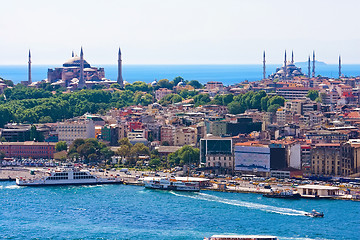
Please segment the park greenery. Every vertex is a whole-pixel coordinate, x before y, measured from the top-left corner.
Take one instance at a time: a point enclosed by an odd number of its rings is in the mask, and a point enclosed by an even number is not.
[[[6,80],[6,84],[13,87],[4,89],[4,94],[0,95],[0,128],[9,122],[20,123],[43,123],[60,121],[88,113],[98,113],[102,114],[112,108],[121,108],[133,105],[141,105],[146,106],[155,102],[154,94],[156,89],[163,88],[172,89],[181,82],[193,86],[195,90],[182,89],[172,94],[167,95],[158,102],[164,106],[171,104],[178,103],[186,99],[192,99],[195,107],[210,104],[227,106],[230,114],[237,114],[242,113],[248,109],[257,109],[260,111],[273,111],[277,108],[284,105],[285,99],[279,96],[269,96],[264,91],[254,92],[250,91],[244,94],[236,95],[231,94],[217,95],[212,98],[207,94],[200,93],[195,89],[203,88],[202,84],[195,80],[188,81],[180,77],[176,77],[171,81],[164,79],[159,80],[155,85],[147,84],[140,81],[125,85],[123,90],[118,83],[112,84],[110,89],[106,90],[102,89],[85,89],[78,91],[70,92],[59,86],[53,86],[47,83],[41,83],[38,88],[32,88],[21,85],[22,84],[13,85],[11,81]],[[318,93],[309,91],[309,98],[318,98]]]

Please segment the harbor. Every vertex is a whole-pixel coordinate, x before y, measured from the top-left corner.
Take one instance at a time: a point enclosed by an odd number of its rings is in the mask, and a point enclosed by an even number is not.
[[[199,190],[206,191],[214,191],[234,193],[252,193],[265,195],[277,193],[279,194],[291,191],[296,193],[300,192],[301,197],[313,199],[322,198],[344,200],[360,201],[360,189],[357,185],[351,188],[344,185],[337,187],[332,186],[328,183],[320,183],[316,182],[317,185],[306,184],[294,186],[294,184],[290,182],[280,184],[273,180],[271,181],[254,182],[249,180],[241,180],[241,178],[237,178],[237,180],[232,180],[221,178],[216,179],[196,178],[192,178],[198,182],[202,182],[199,187]],[[124,172],[120,170],[110,170],[90,169],[90,173],[100,178],[119,179],[116,183],[120,182],[126,185],[131,185],[144,186],[143,179],[153,180],[162,178],[170,178],[170,173],[157,173],[146,171],[130,171]],[[7,167],[0,169],[0,181],[15,181],[17,177],[23,179],[30,179],[43,178],[52,168],[45,167],[41,168],[31,167]],[[181,178],[177,177],[179,181],[190,181],[185,177]],[[326,189],[329,189],[330,195],[328,193]]]
[[[358,202],[350,201],[334,201],[323,199],[312,201],[307,199],[293,200],[263,198],[260,194],[237,194],[226,192],[208,191],[190,192],[163,191],[147,189],[141,186],[113,185],[34,187],[19,187],[12,181],[5,181],[0,183],[0,201],[3,206],[0,210],[1,238],[25,239],[38,238],[62,239],[67,237],[83,239],[94,239],[98,238],[109,239],[174,239],[178,240],[193,239],[202,239],[213,235],[244,234],[253,234],[277,236],[280,240],[287,239],[353,239],[354,231],[359,224],[358,219],[359,211]],[[324,212],[325,218],[311,218],[304,215],[314,209]]]

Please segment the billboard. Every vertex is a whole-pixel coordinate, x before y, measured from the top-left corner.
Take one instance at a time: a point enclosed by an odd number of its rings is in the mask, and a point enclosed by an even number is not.
[[[263,172],[269,172],[270,170],[270,148],[266,147],[243,146],[235,146],[235,171],[240,171]]]

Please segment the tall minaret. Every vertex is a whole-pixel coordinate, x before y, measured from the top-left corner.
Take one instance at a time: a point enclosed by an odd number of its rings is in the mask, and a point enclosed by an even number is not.
[[[117,82],[120,86],[122,89],[124,86],[122,75],[122,65],[121,50],[119,46],[118,57],[118,73]]]
[[[339,79],[341,76],[341,57],[339,54]]]
[[[263,79],[266,79],[266,65],[265,54],[265,50],[263,53]]]
[[[287,75],[287,58],[286,51],[285,49],[284,62],[284,78],[286,81]]]
[[[84,65],[83,50],[81,46],[80,59],[80,70],[79,70],[80,72],[79,76],[78,89],[81,89],[85,87],[84,74]]]
[[[312,76],[314,79],[315,75],[315,51],[313,51],[313,63]]]
[[[29,86],[32,82],[31,75],[31,53],[29,48],[28,64],[28,84]]]
[[[294,61],[294,54],[292,49],[292,58],[291,62],[293,65]]]
[[[311,78],[311,61],[310,56],[309,54],[308,61],[308,78]]]

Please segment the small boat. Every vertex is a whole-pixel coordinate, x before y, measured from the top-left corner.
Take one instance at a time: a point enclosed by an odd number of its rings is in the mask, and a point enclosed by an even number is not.
[[[39,178],[29,179],[20,178],[16,178],[16,184],[19,186],[44,186],[65,185],[86,185],[109,184],[119,184],[123,183],[122,179],[116,177],[104,178],[94,175],[92,175],[89,171],[76,168],[70,164],[64,164],[63,166],[52,171],[47,172],[48,176],[44,176]]]
[[[204,238],[204,240],[277,240],[279,239],[275,236],[254,235],[253,235],[214,235],[208,238]]]
[[[192,180],[192,178],[188,178],[182,179],[174,177],[169,178],[167,177],[145,177],[143,181],[145,188],[164,190],[183,191],[195,192],[199,192],[200,191],[200,187],[199,182],[195,181]]]
[[[263,195],[264,197],[271,198],[276,198],[293,199],[300,199],[301,197],[302,196],[298,193],[295,193],[291,190],[287,190],[289,191],[271,191],[270,193],[264,194]]]
[[[324,213],[322,212],[317,212],[316,210],[312,210],[311,212],[305,214],[305,216],[314,217],[318,217],[319,218],[320,217],[324,217]]]

